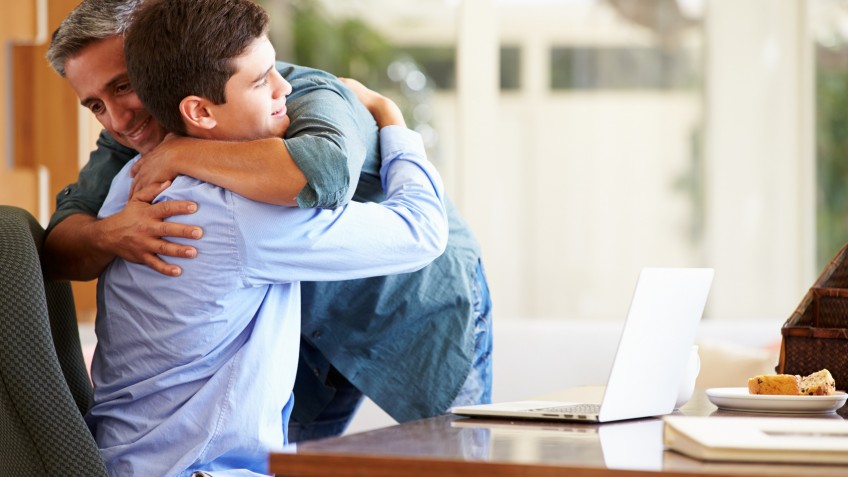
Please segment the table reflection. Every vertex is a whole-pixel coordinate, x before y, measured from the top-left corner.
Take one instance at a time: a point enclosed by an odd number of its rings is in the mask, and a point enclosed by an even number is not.
[[[272,468],[280,475],[335,477],[342,475],[386,475],[416,477],[431,475],[466,477],[489,475],[496,470],[503,475],[546,477],[550,469],[601,469],[613,476],[619,471],[644,471],[646,475],[701,476],[725,475],[744,476],[773,475],[783,477],[806,475],[810,477],[845,476],[844,467],[757,463],[702,462],[664,449],[662,443],[663,422],[662,418],[649,418],[600,424],[474,418],[445,415],[353,435],[304,443],[297,448],[296,454],[279,454],[272,456]],[[800,417],[843,420],[848,412],[847,406],[835,413],[813,414],[792,414],[758,413],[722,410],[711,404],[703,392],[698,392],[690,403],[673,413],[680,415],[723,417],[751,416]]]
[[[484,460],[496,462],[526,462],[555,464],[581,462],[585,464],[602,465],[614,469],[661,470],[663,461],[662,424],[661,419],[644,419],[616,423],[596,424],[563,424],[489,420],[472,418],[460,418],[449,423],[452,428],[475,432],[486,431],[477,435],[480,440],[488,435],[488,444],[477,441],[476,452],[486,451]]]

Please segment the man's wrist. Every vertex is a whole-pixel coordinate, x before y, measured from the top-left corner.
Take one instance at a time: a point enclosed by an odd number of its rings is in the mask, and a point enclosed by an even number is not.
[[[381,96],[379,100],[374,103],[369,109],[378,125],[381,128],[393,125],[405,126],[405,122],[402,113],[397,105],[387,97]]]
[[[101,219],[93,218],[83,226],[83,235],[86,243],[92,244],[94,248],[98,251],[100,255],[115,257],[113,235],[108,228],[110,218]]]
[[[182,149],[182,142],[177,142],[174,147],[166,150],[164,157],[165,161],[164,162],[166,169],[167,175],[171,181],[179,175],[188,175],[186,160],[190,155],[186,154]]]

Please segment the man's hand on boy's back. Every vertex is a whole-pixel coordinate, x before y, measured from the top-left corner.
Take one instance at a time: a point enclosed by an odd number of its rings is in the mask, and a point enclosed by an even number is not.
[[[203,233],[200,227],[164,221],[173,216],[191,214],[197,210],[197,204],[189,201],[168,201],[152,204],[156,196],[169,186],[170,182],[148,185],[131,197],[122,211],[103,219],[80,213],[71,216],[59,223],[47,236],[44,247],[46,273],[53,279],[88,280],[96,278],[114,258],[119,257],[131,262],[142,263],[167,276],[177,276],[181,274],[181,267],[165,262],[164,257],[194,258],[198,251],[190,246],[169,242],[167,237],[201,238]]]
[[[165,221],[168,217],[190,214],[197,210],[197,204],[187,201],[163,201],[152,205],[153,200],[171,184],[170,180],[159,183],[153,183],[132,194],[123,211],[103,220],[107,221],[111,218],[118,218],[109,224],[110,228],[107,233],[112,243],[111,248],[117,256],[134,263],[142,263],[164,275],[177,276],[181,273],[180,267],[165,262],[161,257],[171,257],[194,258],[197,253],[196,248],[167,241],[167,237],[179,237],[200,239],[204,233],[200,227],[178,223]]]

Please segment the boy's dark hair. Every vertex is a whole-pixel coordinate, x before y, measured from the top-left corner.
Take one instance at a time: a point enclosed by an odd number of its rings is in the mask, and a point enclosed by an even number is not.
[[[226,103],[225,84],[236,71],[232,61],[244,52],[253,41],[267,34],[269,19],[265,11],[250,0],[146,0],[134,13],[126,33],[124,46],[129,78],[141,101],[153,116],[168,130],[177,134],[186,135],[186,128],[179,110],[179,104],[186,96],[195,95],[206,98],[218,105]]]

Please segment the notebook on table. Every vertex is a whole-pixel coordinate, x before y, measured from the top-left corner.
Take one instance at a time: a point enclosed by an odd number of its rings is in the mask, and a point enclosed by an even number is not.
[[[706,268],[645,268],[640,273],[621,335],[601,403],[525,401],[454,407],[451,412],[460,416],[603,422],[663,415],[671,413],[674,407],[712,282],[714,270]]]

